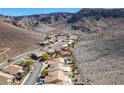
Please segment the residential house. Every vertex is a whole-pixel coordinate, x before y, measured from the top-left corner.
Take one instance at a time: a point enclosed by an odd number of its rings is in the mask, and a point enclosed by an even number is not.
[[[69,75],[71,71],[70,67],[66,66],[65,63],[61,62],[53,61],[48,61],[49,66],[48,70],[49,72],[52,71],[57,70],[61,70],[67,73],[65,74],[68,75]]]
[[[35,60],[40,59],[38,58],[42,58],[42,57],[45,52],[43,51],[37,51],[39,52],[35,52],[31,54],[30,58],[34,59]]]
[[[12,83],[14,78],[14,76],[6,73],[4,73],[0,71],[0,85],[7,85]]]
[[[49,49],[48,48],[47,53],[51,54],[55,54],[55,49]]]
[[[62,48],[67,48],[68,46],[68,44],[64,44],[63,43]]]
[[[64,64],[58,63],[50,63],[49,66],[48,70],[49,72],[57,70],[60,70],[64,71],[65,70],[64,67],[65,69]]]
[[[72,40],[78,39],[78,36],[73,34],[73,35],[70,36],[70,39],[74,39]]]
[[[45,45],[49,45],[49,41],[47,40],[42,43]]]
[[[43,47],[45,47],[45,46],[44,42],[40,42],[39,45]]]
[[[65,72],[68,72],[69,75],[71,72],[71,68],[69,66],[65,66],[64,69]]]
[[[2,71],[11,75],[17,75],[19,73],[24,73],[23,68],[22,66],[14,65],[9,65],[5,67],[4,67]]]
[[[38,57],[41,57],[42,56],[42,52],[40,51],[36,52],[33,53],[33,54]]]
[[[70,82],[71,79],[67,76],[69,76],[71,70],[70,67],[66,66],[65,64],[65,60],[64,59],[60,57],[61,58],[57,58],[49,61],[46,63],[49,64],[48,69],[48,75],[45,79],[45,84],[56,84],[63,85],[67,84],[67,85],[71,84],[71,80]]]
[[[54,35],[52,36],[51,37],[48,41],[53,44],[57,39]]]
[[[56,55],[55,49],[49,48],[45,50],[49,55],[51,57],[55,57]]]
[[[74,41],[72,40],[68,40],[68,42],[66,42],[70,45],[74,43]]]
[[[70,51],[64,51],[62,50],[58,52],[59,55],[64,56],[71,56],[72,55]]]
[[[54,70],[56,71],[49,72],[48,75],[44,80],[45,84],[56,84],[61,85],[66,83],[67,84],[72,84],[68,81],[67,80],[63,71],[59,70]]]
[[[65,60],[61,57],[51,60],[55,62],[57,63],[60,63],[65,64]]]
[[[60,49],[55,49],[56,54],[57,53],[61,53],[59,52],[63,50]]]
[[[62,45],[61,50],[65,51],[69,50],[69,45],[70,44],[66,43]]]
[[[49,60],[49,61],[47,61],[47,64],[49,64],[49,65],[54,65],[53,69],[55,66],[57,66],[56,64],[58,64],[58,66],[60,66],[59,63],[62,64],[61,66],[65,64],[65,60],[63,58],[56,58],[57,59]],[[55,65],[54,64],[55,64]],[[52,67],[52,66],[51,67]]]

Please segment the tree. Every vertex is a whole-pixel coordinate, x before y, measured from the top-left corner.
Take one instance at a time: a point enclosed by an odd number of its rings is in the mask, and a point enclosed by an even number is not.
[[[16,74],[16,80],[21,80],[24,76],[24,74],[19,72],[19,73]]]
[[[72,71],[76,71],[74,70],[78,68],[77,67],[76,64],[71,64]]]
[[[75,42],[71,42],[73,43],[69,46],[72,48],[74,48],[74,47],[76,43]]]
[[[50,57],[49,56],[45,51],[42,56],[43,60],[46,60]]]
[[[9,63],[13,61],[15,59],[8,59],[7,62]]]
[[[48,74],[48,73],[47,69],[44,69],[41,73],[41,77],[45,78]]]
[[[28,60],[24,61],[20,64],[25,67],[31,67],[29,66],[33,65],[33,61],[31,60]]]
[[[31,54],[30,58],[35,59],[33,60],[37,60],[39,58],[35,55],[37,54]]]

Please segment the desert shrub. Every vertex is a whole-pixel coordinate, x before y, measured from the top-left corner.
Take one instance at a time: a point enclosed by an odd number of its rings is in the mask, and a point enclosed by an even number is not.
[[[74,70],[78,68],[77,67],[75,64],[71,64],[72,71],[76,71]]]
[[[9,63],[13,61],[15,59],[8,59],[7,62]]]
[[[74,47],[76,43],[74,42],[70,45],[71,48],[75,48]]]
[[[41,76],[45,78],[48,74],[48,70],[46,68],[41,72]]]
[[[50,57],[49,56],[45,51],[42,56],[43,60],[46,60]]]
[[[31,60],[27,60],[22,62],[21,61],[21,65],[24,67],[31,67],[29,66],[33,65],[33,61]]]

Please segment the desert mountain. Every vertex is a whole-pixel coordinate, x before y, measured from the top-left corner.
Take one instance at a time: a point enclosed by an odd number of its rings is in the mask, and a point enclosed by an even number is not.
[[[37,43],[42,39],[40,38],[34,34],[29,33],[29,32],[22,29],[16,27],[10,24],[4,22],[0,22],[0,50],[5,49],[7,49],[6,53],[1,54],[0,55],[0,62],[2,62],[2,61],[11,57],[13,57],[18,54],[22,53],[32,48],[37,47]],[[2,53],[2,51],[0,52]]]
[[[80,74],[81,72],[80,82],[82,82],[85,84],[124,84],[124,31],[124,9],[81,9],[79,12],[75,13],[59,13],[43,14],[24,16],[17,17],[0,15],[0,21],[1,19],[0,28],[0,48],[9,48],[12,50],[8,52],[8,55],[18,54],[19,51],[24,51],[24,49],[28,48],[34,45],[35,46],[34,42],[35,43],[39,41],[39,35],[35,34],[40,32],[40,37],[44,37],[43,35],[48,34],[46,33],[52,32],[54,33],[59,32],[63,33],[65,32],[70,33],[74,33],[79,34],[80,38],[80,42],[76,45],[73,51],[73,54],[77,60],[78,67]]]
[[[102,9],[83,9],[76,14],[70,19],[69,18],[69,22],[71,25],[73,30],[79,33],[81,38],[80,41],[75,48],[73,52],[78,62],[79,70],[81,74],[81,82],[83,82],[85,84],[124,84],[124,71],[123,73],[124,67],[124,22],[124,13],[123,9],[110,9],[106,10]]]

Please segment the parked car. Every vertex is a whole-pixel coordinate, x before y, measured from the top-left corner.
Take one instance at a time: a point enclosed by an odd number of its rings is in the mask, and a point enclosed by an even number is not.
[[[35,86],[36,85],[43,85],[43,82],[36,82]]]
[[[35,55],[37,54],[31,54],[30,57],[31,58],[35,60],[37,60],[39,58]]]
[[[43,85],[44,84],[44,80],[40,77],[39,76],[36,80],[36,85]]]
[[[38,60],[40,61],[38,62],[43,62],[44,61],[42,57],[41,56]]]

